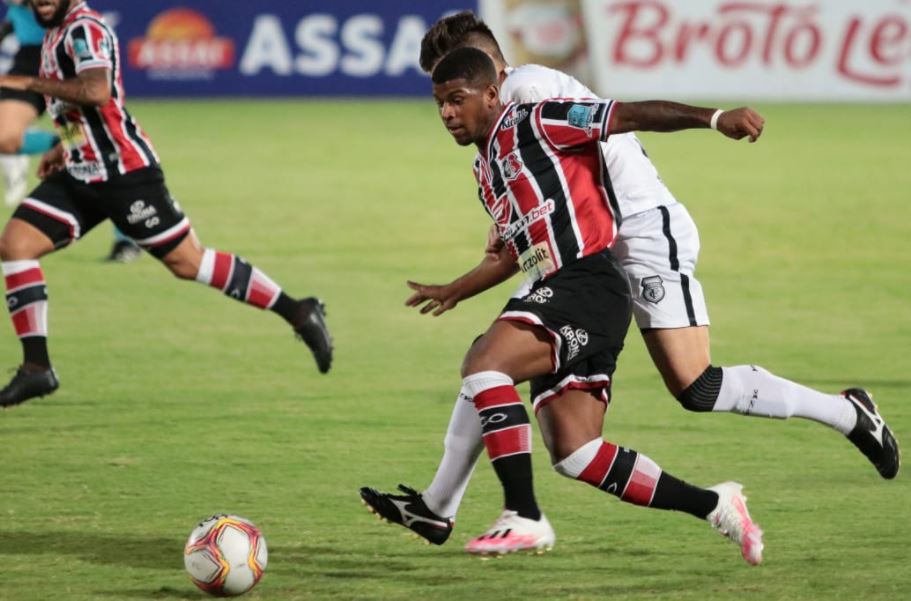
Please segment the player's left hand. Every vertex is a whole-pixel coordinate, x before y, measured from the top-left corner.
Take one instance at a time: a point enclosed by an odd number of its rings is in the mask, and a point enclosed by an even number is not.
[[[0,75],[0,87],[3,87],[15,90],[24,91],[28,91],[32,78],[31,76],[13,75]]]
[[[755,142],[760,136],[763,130],[764,120],[762,116],[754,110],[748,107],[743,107],[723,112],[719,117],[717,123],[717,129],[726,136],[736,140],[748,137],[751,143]]]
[[[431,285],[426,285],[411,281],[406,281],[407,285],[415,292],[405,301],[406,306],[413,307],[420,307],[420,314],[432,313],[436,317],[455,307],[461,299],[457,291],[453,286]]]

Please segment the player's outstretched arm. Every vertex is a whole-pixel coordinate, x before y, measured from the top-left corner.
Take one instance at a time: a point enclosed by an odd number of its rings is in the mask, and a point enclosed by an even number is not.
[[[64,80],[56,80],[32,76],[12,75],[0,75],[0,86],[23,91],[29,91],[56,98],[65,102],[82,106],[101,106],[107,103],[111,97],[111,70],[106,68],[97,68],[84,70],[77,77]]]
[[[473,269],[445,285],[426,285],[411,281],[406,284],[415,292],[404,302],[408,307],[420,307],[421,314],[431,313],[438,316],[455,307],[460,301],[470,298],[507,280],[518,271],[518,265],[504,245],[494,254],[488,244],[488,249],[483,260]]]
[[[728,137],[738,140],[748,136],[752,143],[760,137],[764,124],[764,119],[753,109],[745,107],[727,111],[698,107],[667,101],[617,102],[614,107],[609,133],[623,133],[633,131],[673,132],[687,129],[714,128]]]

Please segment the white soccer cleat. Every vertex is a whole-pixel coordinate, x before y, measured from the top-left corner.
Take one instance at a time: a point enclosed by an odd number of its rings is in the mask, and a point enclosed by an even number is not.
[[[709,488],[718,494],[719,499],[716,507],[706,518],[713,528],[734,542],[740,545],[742,557],[751,565],[758,565],[762,560],[763,543],[762,541],[763,531],[751,518],[746,506],[747,497],[742,494],[742,485],[735,482],[725,482]]]
[[[514,511],[506,509],[486,532],[468,542],[465,549],[468,553],[480,555],[500,555],[523,551],[530,551],[536,553],[541,553],[551,550],[555,541],[555,533],[543,513],[539,521],[521,517]]]
[[[6,206],[10,208],[16,207],[26,195],[28,188],[27,174],[30,162],[28,156],[20,155],[7,155],[0,158],[0,167],[5,185],[5,194],[4,198]]]

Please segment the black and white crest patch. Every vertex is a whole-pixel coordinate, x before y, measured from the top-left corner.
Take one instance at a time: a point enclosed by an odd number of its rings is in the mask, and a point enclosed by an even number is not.
[[[665,296],[665,289],[663,285],[663,281],[661,277],[656,275],[644,278],[641,282],[642,288],[642,295],[647,301],[658,304]]]

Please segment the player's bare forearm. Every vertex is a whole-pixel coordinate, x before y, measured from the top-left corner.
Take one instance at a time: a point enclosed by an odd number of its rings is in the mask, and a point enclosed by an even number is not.
[[[470,298],[500,284],[511,278],[518,270],[518,265],[504,245],[496,255],[488,253],[476,267],[453,281],[450,285],[456,289],[460,300]]]
[[[651,101],[616,103],[611,126],[611,133],[623,133],[633,131],[645,131],[668,132],[700,128],[709,128],[714,109],[697,107],[682,104],[668,101],[655,100]]]
[[[708,128],[713,126],[713,116],[715,121],[714,126],[724,135],[733,139],[749,138],[751,142],[755,142],[761,134],[764,126],[764,119],[751,108],[743,107],[727,111],[698,107],[667,101],[658,101],[616,103],[609,133],[622,133],[633,131],[671,132],[692,129]]]
[[[426,285],[411,281],[406,282],[413,292],[405,303],[408,307],[419,307],[422,314],[432,313],[434,317],[452,309],[461,301],[481,293],[508,279],[518,270],[518,266],[505,248],[495,254],[487,253],[482,261],[473,269],[445,285]]]
[[[2,86],[29,91],[56,98],[65,102],[82,106],[100,106],[105,104],[111,99],[110,70],[101,68],[84,71],[78,77],[64,80],[57,80],[39,77],[21,76],[6,76],[0,79]]]

